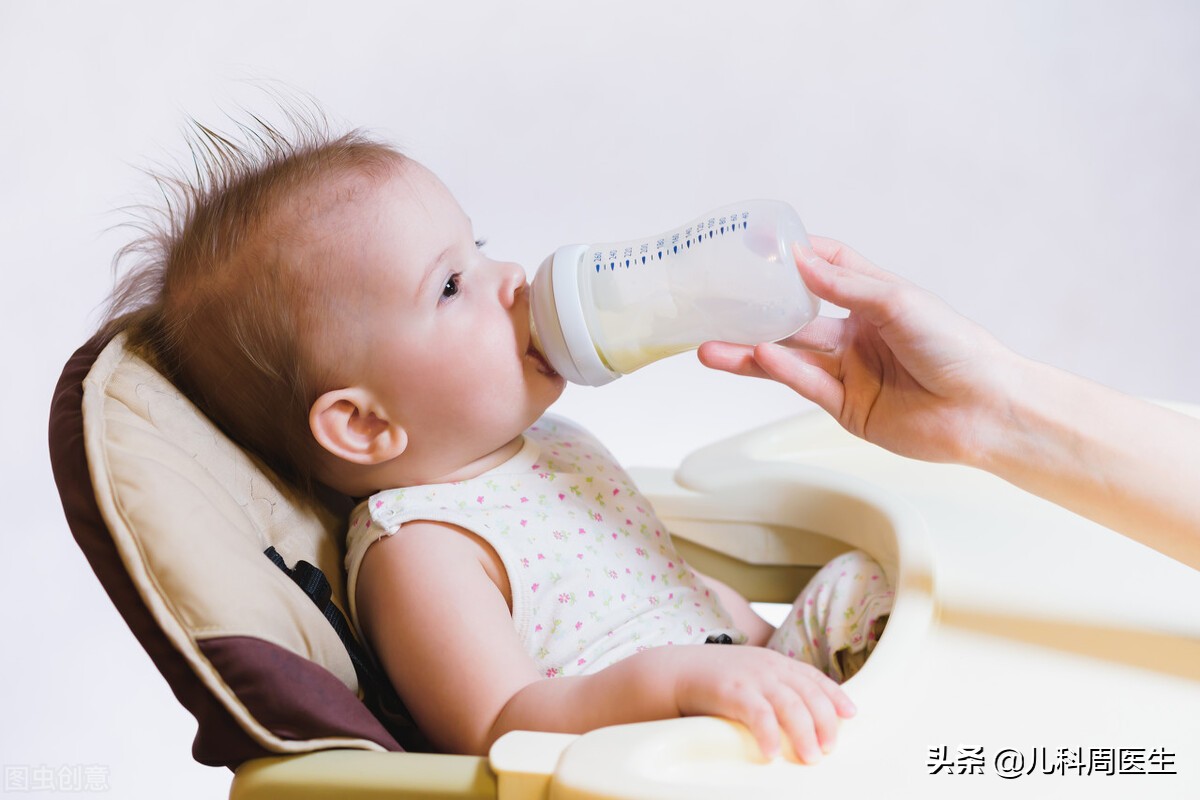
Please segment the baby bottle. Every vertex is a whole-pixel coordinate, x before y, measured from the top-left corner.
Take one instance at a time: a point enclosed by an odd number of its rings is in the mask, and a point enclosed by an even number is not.
[[[756,200],[721,207],[668,232],[625,242],[568,245],[559,248],[541,264],[530,286],[533,342],[555,371],[573,383],[598,386],[669,355],[696,348],[711,339],[750,345],[782,339],[794,333],[816,315],[820,302],[806,289],[798,274],[792,252],[793,243],[809,248],[805,230],[796,212],[784,201]]]

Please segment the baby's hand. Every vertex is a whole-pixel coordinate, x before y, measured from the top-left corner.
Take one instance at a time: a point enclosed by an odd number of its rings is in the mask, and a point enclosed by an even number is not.
[[[813,764],[835,747],[839,718],[850,718],[857,712],[854,705],[838,684],[814,667],[765,648],[746,646],[701,645],[699,653],[689,646],[669,649],[688,652],[676,680],[676,700],[681,715],[719,715],[741,722],[746,725],[768,759],[780,753],[781,731],[791,740],[794,751],[803,762]]]

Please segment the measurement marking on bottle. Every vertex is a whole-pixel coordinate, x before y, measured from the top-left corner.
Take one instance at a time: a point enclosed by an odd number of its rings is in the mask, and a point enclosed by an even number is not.
[[[674,255],[679,255],[681,239],[684,251],[690,250],[694,244],[698,246],[718,235],[722,236],[737,232],[739,218],[741,223],[740,230],[748,230],[749,212],[738,212],[725,217],[713,218],[682,229],[683,233],[676,232],[671,235],[671,245],[667,247],[665,237],[657,240],[654,245],[656,255],[659,261]],[[606,261],[608,271],[615,271],[617,267],[622,265],[627,269],[637,266],[638,258],[633,255],[633,247],[624,247],[621,259],[617,258],[618,250],[610,250],[606,259],[602,250],[596,250],[591,254],[596,273],[604,270]],[[638,242],[640,261],[642,265],[654,260],[650,242]]]

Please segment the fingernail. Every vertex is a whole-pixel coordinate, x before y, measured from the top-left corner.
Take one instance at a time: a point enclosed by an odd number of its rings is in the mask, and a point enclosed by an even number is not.
[[[809,247],[798,242],[793,244],[794,255],[808,265],[812,265],[820,261],[820,257]]]
[[[778,353],[787,350],[787,348],[777,342],[766,342],[756,345],[756,349],[761,347],[763,352]]]

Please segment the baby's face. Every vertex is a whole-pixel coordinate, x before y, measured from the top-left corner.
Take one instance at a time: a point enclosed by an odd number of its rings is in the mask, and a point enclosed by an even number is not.
[[[438,178],[416,162],[408,161],[366,198],[346,235],[346,256],[354,260],[358,300],[352,320],[345,321],[361,351],[353,354],[362,374],[356,378],[380,399],[391,419],[404,427],[409,439],[404,458],[412,480],[431,480],[448,474],[505,446],[536,420],[563,391],[565,383],[530,345],[528,283],[520,265],[494,260],[479,250],[470,220]]]

